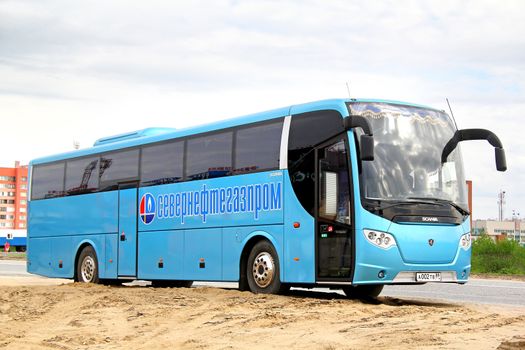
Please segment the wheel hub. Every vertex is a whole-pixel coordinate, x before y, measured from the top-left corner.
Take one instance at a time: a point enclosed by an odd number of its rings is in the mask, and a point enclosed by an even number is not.
[[[90,256],[86,256],[82,262],[81,269],[82,281],[85,282],[90,282],[93,280],[95,273],[95,263],[94,259]]]
[[[262,252],[258,254],[254,261],[252,271],[254,280],[258,287],[264,288],[271,284],[273,280],[275,271],[275,267],[274,262],[272,256],[266,252]]]

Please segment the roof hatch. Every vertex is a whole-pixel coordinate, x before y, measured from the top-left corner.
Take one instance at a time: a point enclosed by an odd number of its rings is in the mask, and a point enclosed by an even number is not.
[[[111,136],[103,137],[95,141],[93,147],[110,144],[126,140],[134,139],[152,136],[163,134],[177,130],[173,128],[147,128],[145,129],[139,130]]]

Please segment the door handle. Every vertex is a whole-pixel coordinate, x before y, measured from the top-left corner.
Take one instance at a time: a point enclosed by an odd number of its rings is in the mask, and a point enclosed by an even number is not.
[[[123,230],[120,236],[120,241],[124,241],[126,240],[126,236],[124,231]]]

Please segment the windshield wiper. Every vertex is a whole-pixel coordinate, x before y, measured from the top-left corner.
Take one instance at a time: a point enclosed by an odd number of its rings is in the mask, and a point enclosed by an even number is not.
[[[392,207],[408,205],[419,204],[426,204],[433,205],[442,206],[445,204],[434,201],[428,201],[416,200],[418,201],[410,200],[412,201],[399,202],[386,205],[373,207],[373,210],[382,210],[387,209]],[[416,199],[418,198],[410,197],[406,199]],[[423,199],[428,199],[426,198],[420,198]]]
[[[450,205],[463,215],[468,215],[470,214],[468,210],[466,210],[457,204],[450,200],[436,198],[420,197],[407,197],[407,199],[421,199],[428,200],[443,204],[448,204]]]

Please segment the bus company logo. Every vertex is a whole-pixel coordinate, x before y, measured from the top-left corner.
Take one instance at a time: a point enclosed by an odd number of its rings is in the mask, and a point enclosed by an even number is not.
[[[254,221],[259,219],[266,213],[282,210],[282,203],[283,195],[281,182],[270,182],[264,183],[246,184],[228,187],[211,187],[207,184],[203,184],[200,189],[185,191],[158,194],[155,203],[157,220],[172,219],[177,218],[183,226],[189,218],[198,219],[204,224],[212,217],[226,215],[236,215],[251,214]]]
[[[156,211],[155,199],[153,195],[149,193],[147,193],[142,196],[140,203],[140,207],[139,210],[141,219],[143,223],[147,225],[149,224],[154,220]]]

